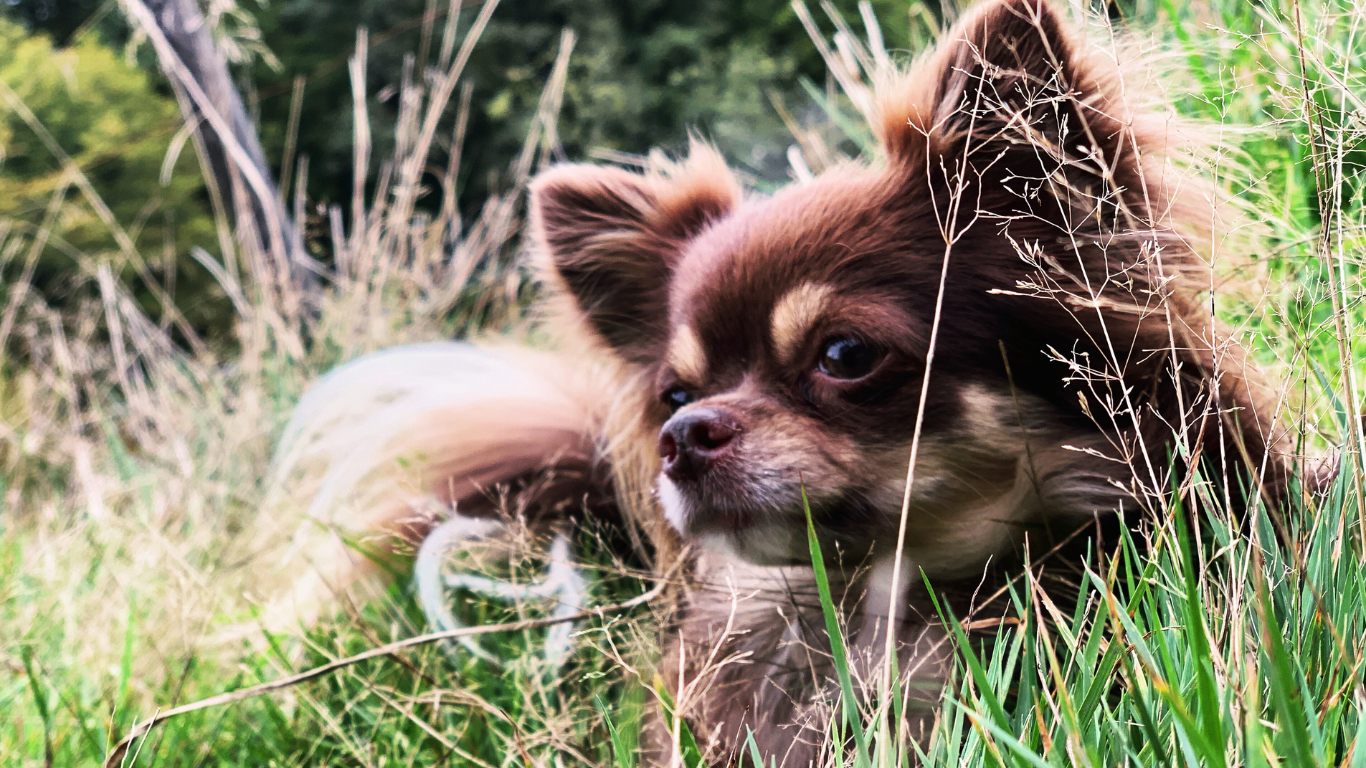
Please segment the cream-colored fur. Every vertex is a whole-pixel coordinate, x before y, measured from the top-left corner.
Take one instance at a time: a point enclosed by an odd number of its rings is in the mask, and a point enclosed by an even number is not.
[[[384,545],[391,534],[423,530],[459,509],[459,501],[507,479],[561,462],[596,463],[602,456],[598,442],[614,383],[610,368],[595,364],[592,357],[551,354],[520,347],[442,342],[407,346],[372,354],[337,368],[305,394],[284,434],[277,453],[272,504],[306,504],[307,516],[288,555],[303,572],[291,594],[275,601],[266,614],[267,627],[312,621],[332,603],[333,594],[362,586],[378,569],[348,541]]]
[[[821,316],[833,290],[830,286],[806,283],[790,291],[775,303],[770,319],[771,338],[777,358],[785,364],[793,361],[812,326]]]

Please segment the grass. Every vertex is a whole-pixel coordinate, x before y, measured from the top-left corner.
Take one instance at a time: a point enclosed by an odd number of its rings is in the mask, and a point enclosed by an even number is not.
[[[1154,519],[1083,573],[1075,603],[1059,604],[1034,581],[1017,582],[1009,597],[1020,620],[985,639],[957,634],[958,662],[933,739],[920,757],[926,765],[1366,766],[1366,558],[1362,558],[1363,475],[1353,429],[1363,400],[1361,262],[1366,250],[1366,4],[1344,0],[1214,0],[1187,7],[1169,0],[1121,3],[1142,43],[1165,53],[1161,96],[1217,134],[1218,148],[1198,160],[1247,218],[1214,255],[1244,288],[1222,292],[1220,311],[1288,384],[1287,407],[1309,450],[1342,449],[1344,471],[1328,497],[1231,527],[1212,498],[1186,498],[1201,531],[1186,530],[1179,509]],[[233,351],[187,353],[105,273],[92,273],[103,300],[70,317],[57,314],[32,295],[14,309],[13,340],[29,355],[0,365],[0,765],[95,765],[133,723],[163,708],[266,680],[427,629],[406,580],[306,632],[231,634],[300,567],[287,558],[301,515],[268,499],[269,452],[302,389],[337,362],[398,343],[447,337],[473,328],[518,329],[528,291],[514,251],[524,181],[548,156],[563,68],[551,81],[508,188],[463,225],[452,210],[414,215],[415,182],[400,171],[425,163],[422,118],[448,104],[417,91],[397,126],[401,151],[374,195],[353,202],[364,219],[338,234],[337,277],[315,320],[296,317],[283,287],[241,246],[218,269],[240,312]],[[284,693],[173,719],[135,747],[137,765],[632,765],[640,717],[655,694],[642,653],[652,617],[643,613],[583,626],[572,661],[557,675],[539,661],[540,630],[484,639],[503,667],[435,645],[355,667]],[[905,766],[918,749],[897,733],[853,718],[831,726],[859,736],[836,762]],[[589,604],[613,602],[644,589],[587,531],[577,550],[592,563]],[[803,150],[846,129],[850,148],[864,135],[846,98],[812,85],[830,120],[799,136]],[[463,619],[497,622],[537,609],[465,601]],[[13,281],[9,259],[27,245],[0,241],[0,276]],[[913,39],[927,38],[926,14],[912,12]]]

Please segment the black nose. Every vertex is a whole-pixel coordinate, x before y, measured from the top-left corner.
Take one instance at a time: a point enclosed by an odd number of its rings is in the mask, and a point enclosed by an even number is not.
[[[663,469],[670,479],[677,481],[695,480],[708,470],[714,463],[730,453],[740,432],[740,426],[722,410],[715,408],[703,408],[680,412],[668,421],[661,430],[658,448],[664,463]]]

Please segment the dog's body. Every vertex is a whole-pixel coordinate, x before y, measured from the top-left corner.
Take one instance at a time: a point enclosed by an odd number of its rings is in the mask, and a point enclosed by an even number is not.
[[[805,497],[824,552],[836,562],[834,591],[848,612],[849,651],[860,680],[875,681],[893,606],[899,667],[935,701],[949,655],[922,602],[921,572],[937,584],[976,583],[991,565],[1047,550],[1091,519],[1119,520],[1153,506],[1201,465],[1234,499],[1244,492],[1282,496],[1289,470],[1272,403],[1198,294],[1210,286],[1191,240],[1210,228],[1211,202],[1168,164],[1164,121],[1131,108],[1113,62],[1099,62],[1041,0],[993,0],[970,13],[918,67],[879,86],[881,162],[846,165],[767,197],[747,197],[715,153],[699,144],[687,160],[642,174],[575,164],[549,169],[532,186],[532,235],[544,276],[572,342],[598,351],[561,356],[559,364],[594,370],[591,385],[573,387],[557,374],[537,379],[552,394],[530,398],[528,410],[495,398],[424,416],[424,435],[476,412],[487,426],[477,440],[454,433],[421,451],[432,460],[427,485],[467,515],[481,488],[574,464],[577,482],[524,485],[544,509],[611,487],[615,502],[593,501],[636,522],[663,560],[686,551],[693,583],[665,633],[661,665],[688,722],[717,763],[740,756],[750,729],[761,751],[785,765],[809,765],[827,738],[833,675],[809,561]],[[502,412],[517,429],[500,438]]]

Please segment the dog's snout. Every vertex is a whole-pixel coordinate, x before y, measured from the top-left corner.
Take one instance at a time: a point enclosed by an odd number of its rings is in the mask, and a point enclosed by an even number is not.
[[[664,472],[674,481],[696,480],[717,461],[732,451],[740,432],[739,424],[725,412],[716,408],[702,408],[682,412],[670,419],[661,430],[658,447],[664,462]]]

